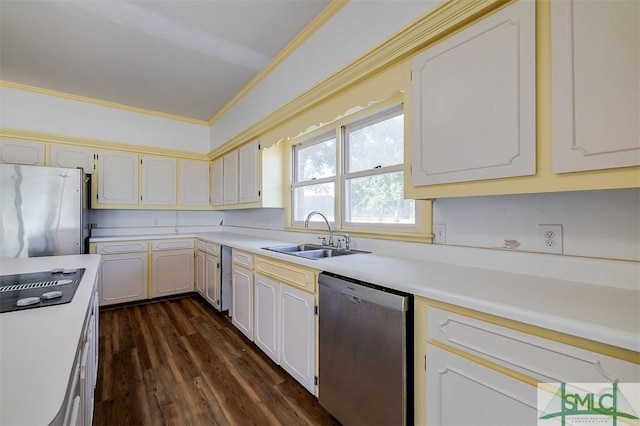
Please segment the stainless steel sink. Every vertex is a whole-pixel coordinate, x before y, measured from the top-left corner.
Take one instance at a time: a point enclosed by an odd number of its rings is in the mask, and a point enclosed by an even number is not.
[[[316,259],[363,253],[370,253],[366,251],[339,249],[335,247],[330,247],[313,244],[303,244],[299,245],[290,245],[284,246],[264,247],[263,249],[310,259]]]

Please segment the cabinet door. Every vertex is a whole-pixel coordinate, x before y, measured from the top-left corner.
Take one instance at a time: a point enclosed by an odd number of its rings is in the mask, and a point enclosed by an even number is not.
[[[412,73],[413,108],[412,113],[412,181],[415,186],[536,174],[535,43],[535,1],[521,0],[487,17],[413,58]]]
[[[253,340],[253,272],[237,266],[233,264],[232,281],[232,313],[233,311],[232,323],[244,334],[251,340]]]
[[[214,308],[220,311],[220,270],[219,257],[206,253],[205,270],[205,297]]]
[[[259,144],[257,140],[240,147],[238,151],[239,155],[239,180],[238,184],[239,190],[239,203],[244,203],[257,202],[259,199],[259,178],[260,174],[259,165]]]
[[[196,291],[204,297],[205,295],[205,252],[197,249],[195,256],[195,283]]]
[[[177,250],[175,251],[161,251],[152,253],[152,297],[156,297],[193,291],[194,287],[193,270],[193,250]]]
[[[148,252],[142,252],[140,253],[135,253],[111,255],[102,255],[101,266],[99,273],[99,285],[100,305],[106,305],[144,299],[147,298],[148,264]]]
[[[254,343],[261,349],[275,362],[279,364],[280,360],[280,283],[269,279],[259,274],[255,274],[254,297]]]
[[[557,173],[640,165],[640,1],[584,1],[566,0],[551,3],[553,143],[553,171]]]
[[[281,360],[280,365],[310,392],[314,394],[315,382],[315,314],[314,295],[281,283]]]
[[[238,204],[238,189],[239,161],[238,150],[234,150],[223,157],[223,164],[224,162],[223,171],[224,176],[223,179],[223,200],[225,205]]]
[[[2,140],[0,143],[0,163],[45,166],[45,145],[41,143],[10,140]]]
[[[98,204],[111,204],[134,205],[138,205],[138,155],[124,152],[98,151],[98,167],[97,200]]]
[[[180,168],[180,204],[186,206],[209,206],[209,163],[205,161],[181,161]]]
[[[468,425],[487,426],[536,425],[538,413],[536,408],[537,400],[537,388],[475,362],[428,344],[427,349],[426,373],[427,387],[427,425]]]
[[[220,206],[224,205],[224,158],[219,158],[212,163],[212,181],[211,185],[212,189],[212,206]]]
[[[142,182],[142,190],[141,203],[145,205],[176,205],[176,160],[172,158],[149,156],[141,156]]]
[[[50,145],[49,150],[50,166],[68,168],[76,168],[81,167],[86,174],[92,174],[94,171],[94,151],[90,148],[72,146],[60,145]]]

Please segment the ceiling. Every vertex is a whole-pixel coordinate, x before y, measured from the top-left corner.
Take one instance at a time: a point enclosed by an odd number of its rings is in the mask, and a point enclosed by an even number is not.
[[[43,1],[0,0],[0,80],[77,95],[199,120],[209,120],[318,15],[329,5],[330,0],[236,0],[92,1],[88,0],[72,1],[47,0]]]

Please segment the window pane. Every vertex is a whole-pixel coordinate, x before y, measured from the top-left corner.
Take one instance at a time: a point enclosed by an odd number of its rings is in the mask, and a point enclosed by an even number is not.
[[[372,125],[349,132],[348,139],[348,172],[355,172],[363,170],[368,170],[380,166],[385,167],[404,163],[403,149],[404,147],[404,115],[400,115],[385,120]]]
[[[296,148],[296,182],[301,182],[321,178],[335,176],[336,172],[336,139],[333,138],[324,142],[301,148]]]
[[[403,172],[395,172],[365,177],[349,179],[346,183],[346,206],[345,210],[347,222],[359,223],[415,224],[415,200],[403,200]]]
[[[302,187],[296,187],[294,190],[294,221],[300,221],[305,220],[307,215],[313,211],[319,211],[325,215],[329,221],[334,221],[334,182],[314,185],[309,185]],[[320,221],[323,219],[316,215],[310,220],[315,221]]]

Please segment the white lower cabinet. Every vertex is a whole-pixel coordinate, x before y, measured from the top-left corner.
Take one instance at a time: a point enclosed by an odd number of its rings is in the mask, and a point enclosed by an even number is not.
[[[254,293],[254,343],[261,349],[276,363],[280,363],[280,326],[281,305],[280,292],[281,284],[259,274],[255,274]]]
[[[244,334],[251,340],[253,340],[253,271],[233,263],[232,270],[232,323]]]
[[[193,271],[193,249],[187,249],[183,250],[152,252],[152,297],[157,297],[193,291],[194,286]]]
[[[430,425],[538,425],[537,396],[537,383],[637,383],[640,379],[640,365],[627,361],[623,353],[618,357],[603,354],[614,354],[610,347],[603,348],[604,353],[596,352],[597,343],[576,338],[569,344],[559,340],[557,335],[547,338],[548,330],[527,328],[526,330],[518,323],[455,307],[426,306],[426,340],[415,343],[424,349],[426,375],[424,382],[427,397],[418,396],[416,400],[417,408],[426,407],[426,423]],[[420,310],[423,302],[418,299],[416,305]],[[422,383],[422,378],[416,376],[416,383]]]
[[[152,274],[151,297],[158,297],[188,292],[194,290],[194,264],[193,260],[194,252],[194,243],[193,239],[171,239],[167,240],[154,240],[151,242],[152,252]]]
[[[467,425],[486,426],[537,425],[537,411],[536,406],[537,388],[482,365],[434,346],[427,345],[426,353],[427,357],[427,425]]]
[[[206,300],[218,310],[220,310],[221,304],[220,277],[220,266],[219,257],[206,252],[205,261],[205,291],[204,295]]]
[[[310,392],[314,394],[315,386],[315,295],[287,285],[281,284],[281,325],[280,329],[281,339],[281,358],[280,365]]]
[[[195,280],[195,287],[196,291],[204,297],[205,295],[205,263],[206,253],[201,250],[197,250],[195,256],[195,272],[194,276]]]
[[[82,336],[76,356],[75,364],[65,400],[65,406],[60,415],[65,414],[62,424],[71,426],[80,425],[91,425],[93,420],[94,406],[94,393],[97,380],[98,358],[98,293],[94,294],[81,336]],[[60,423],[55,420],[52,424]]]
[[[148,267],[148,254],[145,244],[144,252],[138,252],[118,254],[104,255],[102,257],[99,275],[99,283],[100,305],[107,305],[145,299],[147,295]]]

